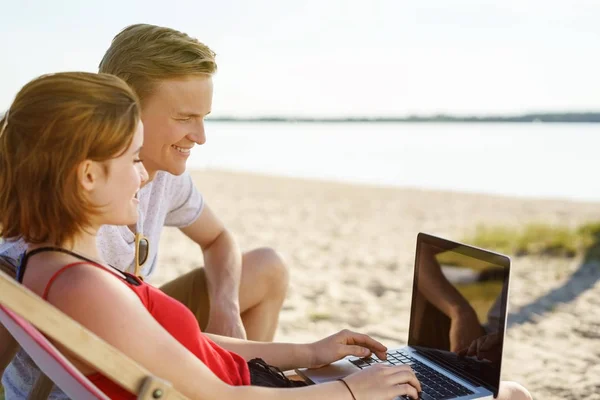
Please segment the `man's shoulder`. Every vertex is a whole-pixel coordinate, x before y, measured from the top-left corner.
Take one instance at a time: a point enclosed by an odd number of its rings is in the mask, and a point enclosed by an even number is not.
[[[13,241],[0,241],[0,270],[14,278],[16,275],[17,266],[19,263],[19,259],[21,255],[26,249],[25,243],[21,240],[17,240]]]
[[[15,240],[3,240],[5,241],[0,240],[0,255],[14,259],[16,259],[26,250],[27,246],[25,242],[21,239],[17,239]]]

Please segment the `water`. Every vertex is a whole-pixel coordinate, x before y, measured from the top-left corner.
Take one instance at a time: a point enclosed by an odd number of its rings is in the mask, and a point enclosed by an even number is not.
[[[339,123],[252,123],[207,121],[207,144],[194,150],[188,164],[189,168],[209,168],[382,185],[474,192],[517,196],[600,201],[600,185],[596,176],[599,168],[598,153],[600,146],[600,124],[495,124],[489,123],[475,124]]]

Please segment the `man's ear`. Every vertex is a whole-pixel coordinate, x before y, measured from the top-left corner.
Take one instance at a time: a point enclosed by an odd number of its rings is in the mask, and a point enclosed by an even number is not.
[[[98,163],[91,160],[85,160],[78,165],[77,173],[78,179],[84,190],[89,191],[93,191],[98,182],[99,178],[100,166]]]

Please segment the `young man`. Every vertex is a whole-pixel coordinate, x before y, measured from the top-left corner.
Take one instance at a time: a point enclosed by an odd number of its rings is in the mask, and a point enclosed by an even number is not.
[[[149,252],[140,274],[147,279],[158,268],[169,268],[157,265],[157,249],[163,226],[176,226],[201,247],[206,268],[198,268],[164,285],[163,290],[185,304],[194,311],[203,330],[223,335],[261,341],[271,341],[275,334],[279,314],[287,289],[287,270],[280,256],[273,249],[261,248],[242,254],[233,236],[212,211],[194,185],[190,176],[186,171],[186,161],[196,145],[202,145],[206,141],[204,117],[211,112],[213,90],[212,75],[216,71],[215,54],[206,46],[183,33],[167,28],[142,24],[128,27],[116,36],[101,62],[99,72],[109,73],[121,77],[137,92],[142,101],[145,144],[140,156],[151,180],[139,193],[140,207],[140,221],[136,227],[107,226],[102,230],[99,242],[104,260],[120,269],[133,271],[137,232],[149,239]],[[0,247],[0,253],[15,259],[24,251],[24,243],[6,243]]]
[[[212,76],[216,71],[215,53],[199,41],[173,29],[144,24],[138,24],[126,28],[115,37],[100,64],[99,71],[116,75],[123,79],[136,91],[142,102],[142,120],[144,124],[144,147],[140,155],[151,181],[138,192],[140,217],[137,226],[104,226],[99,236],[99,245],[104,261],[123,270],[134,272],[136,261],[136,247],[140,248],[138,260],[143,263],[139,273],[147,279],[159,268],[169,268],[157,265],[157,250],[163,226],[175,226],[201,247],[205,267],[196,269],[165,284],[161,289],[184,304],[193,311],[203,331],[233,337],[259,341],[272,341],[277,327],[279,314],[288,287],[288,271],[281,257],[271,248],[262,248],[242,253],[232,235],[209,207],[186,171],[186,161],[194,147],[206,143],[204,117],[211,112],[213,91]],[[0,262],[9,270],[26,248],[26,244],[20,241],[0,243]],[[14,345],[5,329],[0,326],[0,374],[14,352]]]

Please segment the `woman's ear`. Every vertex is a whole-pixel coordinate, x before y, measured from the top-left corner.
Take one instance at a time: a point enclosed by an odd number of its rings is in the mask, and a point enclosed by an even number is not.
[[[77,173],[78,179],[84,190],[89,191],[93,191],[98,182],[99,178],[99,167],[98,163],[91,160],[85,160],[78,165]]]

